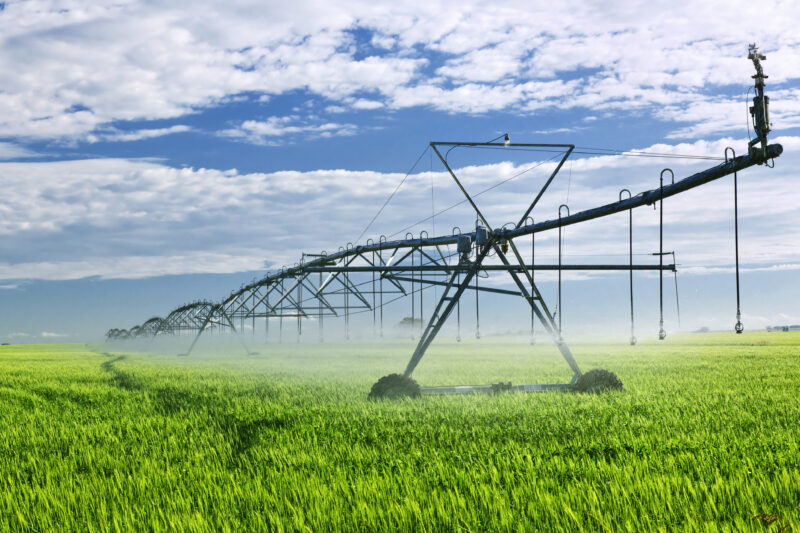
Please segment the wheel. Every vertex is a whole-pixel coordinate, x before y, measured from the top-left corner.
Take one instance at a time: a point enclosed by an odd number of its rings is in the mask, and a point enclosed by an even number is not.
[[[410,377],[395,373],[382,377],[373,385],[368,397],[369,400],[385,399],[396,399],[408,397],[413,398],[417,397],[421,395],[421,389],[418,383]]]
[[[597,393],[609,390],[623,390],[623,385],[620,379],[613,373],[609,371],[601,369],[594,369],[580,376],[580,377],[573,386],[576,391],[588,393]]]

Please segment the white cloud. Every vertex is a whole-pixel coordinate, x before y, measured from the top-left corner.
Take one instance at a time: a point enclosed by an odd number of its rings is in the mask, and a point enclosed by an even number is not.
[[[703,275],[724,273],[729,274],[735,273],[735,267],[712,267],[694,266],[690,267],[681,268],[681,274]],[[794,263],[790,264],[784,264],[770,265],[758,267],[740,267],[740,273],[765,272],[790,271],[800,270],[800,263]]]
[[[748,99],[744,93],[737,99],[715,98],[695,98],[682,104],[666,106],[655,113],[656,117],[676,122],[685,122],[692,125],[677,129],[667,135],[667,139],[695,138],[732,131],[744,135],[749,131],[751,136],[755,136],[748,108],[752,105],[752,91]],[[800,126],[800,89],[767,91],[771,97],[770,112],[770,121],[779,128],[783,130]]]
[[[352,124],[343,124],[328,122],[312,122],[304,120],[295,115],[280,117],[269,117],[264,121],[250,120],[244,121],[235,127],[220,131],[220,136],[243,141],[259,145],[271,145],[275,146],[292,142],[299,133],[307,137],[314,137],[325,138],[337,136],[350,136],[356,134],[358,127]]]
[[[6,335],[9,339],[31,339],[33,338],[50,339],[66,338],[72,335],[53,332],[43,331],[38,334],[33,334],[25,332],[13,332]]]
[[[384,107],[384,104],[378,101],[361,98],[356,100],[352,102],[351,106],[355,109],[362,110],[371,110],[378,109]]]
[[[390,35],[382,35],[377,32],[373,34],[370,43],[377,48],[389,50],[393,49],[397,44],[397,40],[394,36]]]
[[[82,139],[116,121],[174,119],[248,95],[261,101],[298,90],[330,100],[332,106],[363,109],[427,106],[450,112],[475,113],[504,109],[532,112],[549,107],[647,111],[666,121],[705,123],[700,129],[679,127],[673,135],[688,138],[734,130],[741,122],[740,98],[730,96],[730,86],[747,86],[752,68],[744,59],[746,39],[758,41],[768,56],[769,91],[800,78],[800,42],[794,25],[800,17],[800,4],[783,2],[735,2],[682,6],[666,1],[648,2],[646,9],[629,5],[589,4],[577,0],[545,5],[491,5],[476,1],[377,3],[364,0],[320,3],[310,0],[291,2],[129,2],[8,2],[0,20],[0,39],[6,52],[0,58],[0,73],[6,81],[0,100],[0,136],[48,139]],[[787,97],[788,105],[774,109],[786,127],[800,125],[800,113]],[[351,36],[356,28],[371,34],[368,48],[362,48]]]
[[[36,163],[0,163],[0,179],[5,185],[4,201],[0,206],[0,247],[7,251],[0,263],[0,279],[72,279],[85,277],[136,278],[168,274],[247,271],[295,263],[302,252],[332,251],[354,240],[401,180],[403,174],[344,170],[289,171],[242,174],[234,170],[174,168],[152,161],[112,159]],[[794,223],[798,196],[794,168],[800,137],[776,138],[788,149],[771,170],[760,165],[739,173],[739,208],[742,264],[750,270],[800,264],[800,229]],[[620,188],[627,187],[635,193],[656,188],[660,169],[668,163],[679,179],[717,162],[676,159],[664,161],[641,157],[593,156],[568,162],[532,214],[537,222],[558,217],[557,205],[567,203],[573,213],[617,200]],[[733,258],[731,178],[726,178],[664,201],[665,247],[678,253],[678,260],[690,273],[692,268],[730,268]],[[411,174],[361,242],[382,234],[401,239],[408,233],[449,234],[454,225],[470,231],[475,217],[448,175],[436,168]],[[494,226],[518,219],[553,168],[554,162],[539,164],[516,152],[491,152],[501,160],[480,166],[460,166],[458,149],[449,156],[465,186]],[[592,257],[627,255],[627,217],[622,214],[565,229],[566,254]],[[637,254],[657,250],[658,212],[648,207],[634,211],[634,238]],[[645,147],[648,152],[722,155],[724,145],[743,146],[745,139],[724,139],[719,141]],[[542,258],[554,259],[556,232],[537,234],[537,249]],[[516,175],[512,180],[486,193],[480,192]],[[430,221],[431,210],[441,212]]]
[[[36,157],[40,155],[28,149],[13,143],[5,142],[0,142],[0,160],[22,159]]]
[[[43,338],[62,338],[70,336],[68,334],[64,334],[52,332],[42,331],[39,335]]]
[[[131,131],[125,131],[115,130],[101,133],[91,134],[87,137],[87,142],[94,142],[103,141],[107,142],[134,141],[158,137],[171,134],[191,131],[191,127],[184,125],[175,125],[170,127],[151,129],[142,129]]]
[[[521,50],[510,48],[505,51],[502,47],[497,46],[469,51],[464,55],[449,61],[437,70],[437,74],[457,81],[463,81],[497,83],[509,77],[513,77],[522,67],[519,55]]]
[[[137,279],[158,276],[205,273],[231,273],[264,269],[265,262],[264,255],[240,250],[226,253],[194,251],[178,255],[123,256],[112,258],[94,258],[85,260],[41,261],[11,264],[0,264],[0,279],[24,278],[29,279],[68,280],[96,277],[107,279]]]
[[[584,127],[559,127],[561,128],[545,129],[537,130],[530,132],[538,135],[548,135],[562,133],[567,133],[579,131],[587,129]]]

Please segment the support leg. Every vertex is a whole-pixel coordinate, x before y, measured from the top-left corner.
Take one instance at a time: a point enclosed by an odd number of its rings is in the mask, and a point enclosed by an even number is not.
[[[251,355],[251,353],[246,345],[243,337],[239,333],[235,327],[230,317],[225,313],[221,313],[222,317],[224,317],[228,324],[231,329],[236,336],[239,340],[242,346],[245,351],[246,355]]]
[[[453,296],[448,296],[458,276],[458,271],[451,274],[449,282],[432,314],[431,318],[427,325],[411,358],[404,373],[404,377],[409,377],[413,372],[430,344],[438,333],[473,277],[478,271],[483,261],[490,250],[492,246],[486,245],[483,250],[479,253],[471,267],[466,273]]]
[[[197,342],[204,331],[210,322],[211,320],[211,313],[205,319],[203,323],[194,338],[187,352],[183,355],[187,356],[190,355]]]

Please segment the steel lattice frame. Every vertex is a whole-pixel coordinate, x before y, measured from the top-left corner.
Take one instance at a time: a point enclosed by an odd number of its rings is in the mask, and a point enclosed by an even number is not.
[[[663,250],[658,265],[542,265],[526,264],[516,244],[515,239],[647,206],[755,165],[765,164],[783,153],[781,145],[767,145],[768,121],[762,117],[756,129],[759,137],[750,143],[746,155],[726,159],[723,163],[670,184],[623,198],[618,201],[565,216],[536,223],[529,216],[575,147],[571,145],[455,142],[431,142],[430,146],[474,210],[481,224],[472,232],[430,237],[425,235],[390,241],[383,236],[359,246],[347,245],[334,253],[303,254],[300,262],[241,287],[220,302],[198,301],[178,307],[163,318],[155,317],[128,330],[112,329],[106,333],[109,340],[194,333],[189,353],[203,332],[214,328],[239,334],[235,324],[264,319],[268,328],[270,318],[291,318],[297,320],[299,332],[304,319],[344,318],[346,331],[353,313],[371,311],[375,320],[384,306],[396,299],[420,293],[422,287],[436,285],[444,287],[403,375],[409,377],[465,292],[470,291],[518,296],[523,298],[558,348],[573,372],[572,385],[582,374],[534,280],[535,270],[675,270],[674,264],[663,264]],[[515,226],[493,228],[438,148],[454,147],[541,148],[561,150],[565,154]],[[513,280],[516,290],[481,287],[471,282],[480,271],[505,271]],[[767,114],[759,58],[757,50],[750,55],[757,67],[757,101],[753,113]],[[540,390],[570,385],[524,385],[515,387],[525,390]],[[489,264],[484,261],[494,251],[502,264]],[[460,392],[451,387],[428,392]],[[446,248],[456,246],[460,253],[450,253]]]

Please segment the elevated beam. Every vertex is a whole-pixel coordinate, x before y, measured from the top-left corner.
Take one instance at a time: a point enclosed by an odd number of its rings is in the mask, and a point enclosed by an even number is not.
[[[509,239],[554,229],[614,214],[646,205],[651,205],[662,198],[667,198],[758,164],[762,164],[781,155],[783,151],[781,144],[768,145],[763,156],[760,152],[740,156],[706,170],[699,172],[672,184],[659,188],[642,192],[630,198],[573,214],[562,218],[522,226],[512,229],[499,229],[494,231],[503,238]],[[384,241],[355,247],[330,254],[268,276],[255,284],[263,284],[282,277],[291,277],[304,272],[318,272],[312,269],[330,265],[330,263],[353,255],[402,248],[414,248],[457,244],[458,235]],[[471,143],[456,143],[467,147]],[[474,231],[464,234],[474,237]],[[248,286],[241,290],[248,290]],[[436,143],[442,145],[449,143]]]
[[[550,264],[538,265],[527,265],[523,266],[515,265],[492,264],[494,265],[481,265],[481,271],[520,271],[524,269],[550,271],[558,270],[581,271],[622,271],[635,270],[639,271],[654,270],[676,271],[675,264],[662,265],[619,265],[601,264],[591,265],[587,264],[567,265],[554,265]],[[420,266],[391,266],[387,267],[375,266],[355,266],[307,267],[305,272],[348,272],[352,273],[369,272],[442,272],[465,271],[470,269],[469,265],[424,265]]]
[[[497,230],[496,232],[506,239],[514,238],[570,225],[614,214],[645,205],[651,205],[663,198],[667,198],[758,164],[763,164],[768,160],[778,157],[784,151],[780,143],[767,146],[766,156],[761,156],[760,152],[736,157],[715,167],[699,172],[670,185],[640,193],[630,198],[595,208],[579,212],[569,216],[528,225],[509,230]]]

